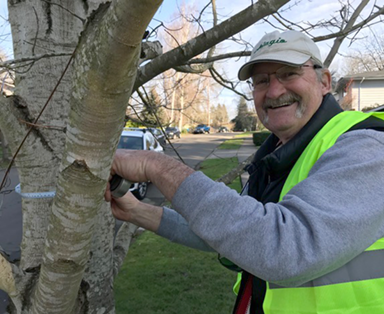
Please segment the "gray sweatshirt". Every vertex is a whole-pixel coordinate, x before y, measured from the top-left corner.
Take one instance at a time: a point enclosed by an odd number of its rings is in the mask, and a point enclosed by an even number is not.
[[[173,199],[174,210],[165,208],[158,234],[175,242],[204,250],[213,249],[250,273],[264,280],[284,286],[296,286],[335,270],[358,255],[384,235],[384,133],[372,130],[358,130],[343,134],[333,146],[314,164],[307,178],[289,191],[281,202],[263,204],[248,196],[241,196],[235,191],[222,184],[213,181],[199,171],[186,178],[177,191]]]

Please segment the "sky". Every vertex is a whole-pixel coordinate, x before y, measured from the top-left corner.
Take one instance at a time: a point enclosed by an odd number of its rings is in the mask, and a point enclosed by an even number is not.
[[[293,19],[297,22],[306,21],[316,21],[322,19],[327,19],[339,9],[339,1],[333,0],[301,0],[300,6],[295,6],[288,10],[287,5],[282,8],[285,9],[284,16],[289,19]],[[161,20],[166,25],[171,23],[174,16],[184,2],[196,8],[196,10],[188,13],[196,16],[198,11],[208,3],[208,0],[197,0],[193,1],[175,0],[164,0],[161,6],[149,26],[155,28]],[[7,22],[7,0],[0,0],[0,48],[5,52],[8,57],[12,58],[12,46],[9,26]],[[222,21],[244,9],[251,4],[252,0],[216,0],[217,10],[219,15],[219,19]],[[267,24],[263,25],[258,24],[250,27],[242,33],[242,38],[248,41],[251,45],[255,45],[261,38],[264,34],[273,30],[273,28]],[[238,96],[227,90],[222,90],[216,98],[217,102],[222,104],[226,104],[230,117],[234,117],[238,101]],[[245,59],[238,59],[221,62],[221,69],[227,76],[230,79],[236,80],[238,68],[245,62]],[[232,42],[226,41],[218,47],[219,51],[226,52],[242,50],[242,46],[235,46]],[[324,42],[318,44],[323,58],[326,57],[331,47],[332,41]],[[342,72],[343,58],[337,57],[331,66],[331,70]],[[374,3],[381,6],[384,5],[384,0],[371,0],[365,12],[371,10]],[[349,47],[343,44],[341,51],[343,52],[353,49],[354,47]],[[357,6],[360,0],[350,0],[353,5]],[[210,9],[208,7],[206,19],[210,18]],[[321,31],[319,31],[313,35],[322,35]],[[210,27],[207,23],[206,30]],[[348,0],[340,0],[345,3]],[[294,0],[293,3],[299,0]]]
[[[299,6],[293,6],[290,10],[286,4],[283,8],[284,16],[297,22],[312,22],[329,19],[333,15],[339,15],[338,11],[340,7],[339,1],[333,0],[302,0]],[[216,0],[217,9],[222,21],[244,9],[251,4],[252,0]],[[242,38],[248,41],[250,44],[255,45],[265,33],[275,30],[268,24],[262,25],[258,24],[250,27],[246,30],[242,32]],[[166,23],[172,21],[171,16],[183,2],[182,0],[164,0],[155,17],[156,18]],[[239,99],[233,92],[223,89],[216,99],[218,103],[226,104],[230,117],[233,118],[236,114],[236,110]],[[236,60],[231,60],[222,62],[222,69],[229,79],[237,81],[237,71],[246,60],[244,58]],[[344,74],[344,59],[340,56],[336,56],[330,68],[331,71],[337,72],[340,77]],[[325,59],[328,54],[333,43],[332,39],[324,42],[318,43],[322,58]],[[227,41],[219,46],[222,52],[238,51],[244,47],[234,45],[230,42]],[[189,4],[194,4],[198,10],[203,8],[209,1],[196,0],[194,1],[185,1]],[[375,3],[380,6],[384,6],[384,0],[371,1],[362,14],[366,14],[370,11]],[[350,47],[344,42],[340,50],[343,54],[359,47],[358,43]],[[325,30],[311,33],[316,36],[329,32]],[[351,0],[350,2],[356,7],[360,2],[360,0]],[[244,92],[249,87],[243,86]],[[344,3],[348,1],[340,0]],[[356,21],[361,22],[361,18]],[[248,105],[252,106],[251,101]]]

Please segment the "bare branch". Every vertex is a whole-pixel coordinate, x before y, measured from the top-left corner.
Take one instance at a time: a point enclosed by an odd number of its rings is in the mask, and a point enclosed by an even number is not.
[[[55,5],[68,12],[72,15],[77,18],[81,21],[82,21],[83,25],[84,23],[85,25],[86,19],[83,18],[66,8],[60,4],[52,2],[52,1],[43,0],[43,2],[45,2],[50,5]]]
[[[384,7],[381,7],[378,11],[361,22],[350,28],[347,34],[344,30],[337,32],[322,36],[317,36],[312,39],[316,42],[324,41],[329,39],[336,38],[341,36],[345,36],[359,29],[360,28],[369,26],[368,23],[375,19],[377,17],[384,14]]]
[[[236,85],[238,85],[233,83],[233,82],[226,80],[225,80],[213,67],[209,70],[213,79],[222,86],[241,96],[245,99],[249,101],[253,100],[242,93],[236,90]],[[225,85],[228,84],[230,85]]]
[[[175,148],[172,143],[168,137],[166,137],[166,139],[180,160],[181,162],[185,164],[185,162],[181,156]],[[159,127],[161,128],[161,130],[165,135],[166,133],[155,111],[152,111],[152,113],[155,117]],[[150,108],[151,107],[149,103],[147,102],[148,96],[145,89],[144,88],[144,92],[146,93],[147,100],[138,90],[137,92],[139,96],[143,102],[147,103],[148,108]]]
[[[232,183],[232,181],[245,172],[244,168],[253,160],[255,153],[254,153],[245,160],[239,164],[236,168],[233,169],[229,172],[218,179],[215,181],[224,183],[227,185],[231,183]]]
[[[1,253],[0,255],[0,289],[3,290],[9,294],[15,293],[16,291],[15,281],[13,275],[11,264]]]
[[[183,64],[193,57],[201,53],[233,35],[245,29],[264,17],[278,10],[282,6],[290,0],[259,0],[258,2],[202,34],[182,45],[160,56],[139,69],[134,89],[135,91],[140,86],[159,74],[169,69]]]
[[[347,34],[349,33],[353,26],[353,25],[360,14],[365,7],[369,2],[369,0],[363,0],[359,5],[358,7],[352,15],[345,27],[342,31]],[[336,38],[330,52],[324,62],[325,67],[329,67],[330,64],[334,58],[341,45],[343,41],[347,35],[343,35],[345,36],[340,36]]]
[[[202,58],[198,58],[192,59],[186,62],[187,65],[191,64],[206,63],[212,63],[216,61],[232,58],[237,58],[241,57],[250,56],[251,55],[251,51],[237,51],[239,52],[235,52],[218,55],[212,57]]]
[[[210,62],[204,62],[198,66],[191,66],[192,63],[185,65],[178,66],[173,68],[177,71],[185,73],[199,74],[204,72],[211,68],[214,64]],[[213,27],[217,26],[217,19],[216,2],[215,0],[211,0],[212,5],[213,21]],[[209,50],[207,54],[207,58],[208,58],[212,57],[215,51],[216,46],[212,46]],[[208,7],[209,4],[203,9],[203,10],[207,7]],[[201,13],[199,19],[200,19],[202,12]]]
[[[117,275],[129,250],[130,246],[138,235],[137,233],[138,227],[131,223],[126,223],[124,222],[119,229],[115,239],[115,242],[113,250],[113,274],[115,278]]]
[[[47,54],[39,55],[32,57],[16,59],[5,61],[0,63],[0,67],[9,68],[14,64],[17,64],[27,62],[35,62],[41,59],[46,58],[59,57],[66,56],[70,56],[73,54],[71,53],[54,53],[50,54]]]

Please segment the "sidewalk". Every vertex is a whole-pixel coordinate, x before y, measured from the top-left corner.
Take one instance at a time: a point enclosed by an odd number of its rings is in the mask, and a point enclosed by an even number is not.
[[[247,159],[250,156],[257,150],[256,146],[254,145],[252,136],[248,136],[243,138],[243,144],[239,147],[241,148],[237,149],[225,150],[216,148],[206,159],[225,158],[237,157],[239,162],[240,163]],[[247,172],[246,172],[241,175],[241,177],[242,187],[247,181],[249,176]]]

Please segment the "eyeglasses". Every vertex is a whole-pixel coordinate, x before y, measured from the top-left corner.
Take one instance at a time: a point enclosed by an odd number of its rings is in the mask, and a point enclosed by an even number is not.
[[[319,65],[301,65],[296,67],[290,66],[286,66],[279,68],[276,72],[270,73],[262,73],[256,74],[252,76],[252,80],[246,80],[251,90],[259,91],[263,91],[269,87],[270,81],[270,76],[274,74],[279,82],[283,84],[296,80],[304,74],[304,68],[309,68],[318,69],[323,68]]]

